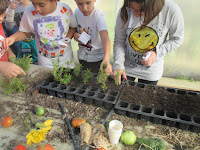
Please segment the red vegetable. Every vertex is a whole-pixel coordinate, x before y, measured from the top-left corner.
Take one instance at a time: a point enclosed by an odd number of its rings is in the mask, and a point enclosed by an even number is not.
[[[7,116],[5,117],[4,118],[2,122],[1,121],[1,126],[5,128],[8,127],[12,126],[13,123],[13,119],[11,117]]]
[[[39,146],[36,150],[55,150],[51,145],[47,144]]]
[[[100,148],[96,148],[96,150],[107,150],[102,147]]]
[[[16,150],[26,150],[26,147],[23,145],[18,145],[13,149]]]
[[[72,126],[75,127],[79,128],[81,124],[86,122],[85,119],[79,118],[73,118],[72,122]]]

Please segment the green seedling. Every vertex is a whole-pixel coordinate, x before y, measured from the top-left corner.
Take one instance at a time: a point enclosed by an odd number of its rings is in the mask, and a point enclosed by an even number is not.
[[[73,74],[77,77],[78,77],[83,67],[82,64],[77,64],[79,65],[76,65],[73,71]]]
[[[107,88],[106,82],[109,76],[109,75],[106,74],[104,70],[105,70],[106,66],[106,64],[103,64],[102,68],[99,70],[99,75],[97,77],[97,83],[101,84],[101,86],[104,92],[105,92],[105,91]]]
[[[62,84],[66,84],[70,83],[71,79],[72,79],[72,75],[69,75],[71,74],[67,72],[71,72],[71,68],[69,67],[70,65],[73,61],[72,59],[71,62],[67,61],[67,63],[66,63],[68,67],[66,68],[64,68],[64,63],[61,67],[60,64],[60,59],[58,55],[56,63],[55,61],[52,61],[54,66],[53,69],[52,76],[53,74],[54,79],[58,82]],[[65,74],[63,73],[66,72]]]
[[[20,92],[18,93],[23,93],[26,89],[26,85],[22,79],[20,78],[24,75],[19,75],[21,76],[11,78],[5,77],[1,78],[0,81],[0,86],[3,87],[3,94],[6,95],[10,94],[16,91]],[[32,61],[31,55],[27,56],[28,57],[23,56],[23,57],[18,59],[14,58],[15,59],[9,59],[11,62],[19,66],[20,67],[27,73],[30,68],[30,63],[31,65]]]
[[[83,78],[83,82],[84,84],[88,83],[89,79],[94,76],[93,75],[93,74],[90,69],[86,68],[88,69],[84,70],[82,78]]]

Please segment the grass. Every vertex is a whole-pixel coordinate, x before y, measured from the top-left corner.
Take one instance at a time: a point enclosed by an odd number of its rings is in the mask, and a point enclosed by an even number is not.
[[[191,77],[192,78],[182,76],[178,76],[176,77],[175,78],[175,79],[188,80],[190,82],[197,82]]]

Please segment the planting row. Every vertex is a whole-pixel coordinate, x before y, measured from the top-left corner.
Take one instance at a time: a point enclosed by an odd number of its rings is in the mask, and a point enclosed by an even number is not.
[[[157,86],[146,84],[141,83],[128,80],[129,81],[127,81],[130,86],[133,86],[141,88],[145,88],[149,86],[154,87],[158,87],[162,88],[171,93],[183,95],[185,94],[186,95],[195,95],[193,96],[198,95],[200,95],[200,92],[196,91],[185,90],[181,89],[174,88],[166,87]]]
[[[81,101],[85,103],[94,105],[100,107],[105,107],[106,109],[110,109],[114,107],[116,103],[118,94],[120,92],[110,90],[105,94],[101,88],[98,88],[94,86],[90,86],[86,88],[86,86],[84,85],[79,86],[78,88],[64,85],[53,82],[43,81],[38,86],[39,91],[40,89],[40,93],[46,94],[59,97],[61,98],[65,98],[70,100]]]
[[[200,117],[196,116],[192,116],[187,114],[179,114],[175,112],[169,111],[165,111],[161,109],[153,109],[149,107],[144,106],[126,102],[121,100],[119,100],[116,105],[115,108],[115,112],[120,115],[123,115],[129,117],[146,121],[150,121],[154,123],[159,124],[175,127],[185,130],[188,130],[194,132],[200,132]]]

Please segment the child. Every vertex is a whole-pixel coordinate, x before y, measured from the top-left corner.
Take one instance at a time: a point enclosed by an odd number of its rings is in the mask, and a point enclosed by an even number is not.
[[[94,72],[98,72],[101,65],[101,68],[103,64],[106,64],[107,66],[105,70],[106,73],[109,74],[112,72],[112,67],[110,64],[109,60],[110,54],[110,50],[111,46],[110,45],[110,41],[108,35],[106,22],[104,13],[94,7],[94,2],[95,4],[96,0],[75,0],[76,3],[78,7],[75,11],[75,16],[78,24],[77,31],[74,35],[74,39],[78,42],[79,42],[79,46],[78,55],[79,61],[84,67],[85,68],[89,68]],[[81,33],[82,33],[85,32],[91,37],[87,44],[83,44],[80,40],[79,38]]]
[[[14,77],[21,74],[25,74],[24,70],[18,66],[10,62],[8,62],[8,57],[12,57],[11,58],[15,57],[15,56],[9,47],[7,51],[3,48],[3,47],[2,43],[5,37],[4,31],[2,25],[2,23],[7,14],[6,13],[7,4],[7,0],[1,0],[0,3],[0,72],[1,72],[5,75],[9,77]]]
[[[8,8],[7,12],[7,16],[5,20],[5,25],[7,32],[9,36],[17,32],[18,31],[21,19],[22,16],[24,12],[24,10],[32,4],[30,1],[31,0],[11,0],[11,2]],[[12,50],[15,54],[17,56],[20,50],[20,41],[16,41],[12,46],[11,48]],[[30,39],[33,40],[35,39]]]
[[[118,71],[122,75],[124,79],[135,80],[135,78],[138,78],[138,82],[149,84],[157,85],[158,80],[162,77],[163,72],[164,68],[164,56],[180,46],[182,44],[184,37],[184,19],[180,9],[177,4],[170,0],[124,0],[124,3],[122,7],[119,11],[116,22],[115,31],[114,51],[113,56],[114,56],[113,73],[114,78],[117,78],[116,74]],[[121,81],[121,75],[117,80]]]
[[[20,41],[26,39],[31,32],[35,34],[36,44],[38,52],[38,64],[49,68],[53,68],[53,64],[52,61],[58,61],[57,57],[59,54],[60,61],[60,65],[64,65],[66,67],[74,68],[73,55],[71,44],[69,43],[67,47],[63,47],[59,45],[59,41],[67,37],[72,38],[77,26],[75,18],[71,9],[68,4],[61,3],[56,0],[31,0],[33,6],[28,7],[23,14],[22,19],[20,25],[19,31],[12,35],[8,38],[4,40],[4,47],[6,48],[12,44],[16,41]],[[68,67],[66,63],[67,61],[72,62]]]

